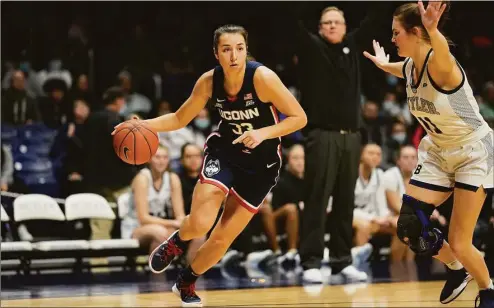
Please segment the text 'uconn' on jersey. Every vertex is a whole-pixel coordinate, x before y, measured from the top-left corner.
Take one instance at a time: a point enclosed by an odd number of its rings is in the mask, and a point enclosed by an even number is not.
[[[207,151],[212,151],[223,156],[231,162],[249,168],[255,168],[256,169],[267,162],[271,162],[278,161],[280,140],[279,138],[265,140],[254,149],[247,148],[242,143],[233,145],[232,142],[245,132],[250,130],[254,130],[273,125],[279,122],[277,111],[271,103],[264,103],[258,97],[254,85],[254,76],[256,69],[263,64],[252,61],[247,61],[243,83],[239,93],[233,98],[229,97],[224,89],[224,73],[221,66],[217,66],[214,71],[213,78],[213,91],[211,100],[211,104],[218,113],[221,118],[217,131],[212,133],[208,138],[207,145]]]

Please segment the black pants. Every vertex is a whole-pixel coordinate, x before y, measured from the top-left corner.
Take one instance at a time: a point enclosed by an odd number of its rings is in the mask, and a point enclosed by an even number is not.
[[[344,134],[334,131],[327,131],[319,129],[313,129],[306,134],[305,145],[305,182],[304,209],[302,215],[302,223],[300,243],[300,253],[302,265],[304,269],[320,268],[324,250],[324,239],[326,220],[326,211],[330,196],[333,196],[331,223],[329,227],[330,239],[329,249],[330,253],[330,264],[333,273],[337,273],[352,263],[351,251],[353,232],[352,226],[354,203],[354,191],[358,173],[361,145],[361,138],[360,133],[348,133]]]

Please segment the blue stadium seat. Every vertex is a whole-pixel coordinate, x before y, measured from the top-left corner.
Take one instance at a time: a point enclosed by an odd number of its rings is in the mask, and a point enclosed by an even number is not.
[[[15,170],[19,173],[48,173],[52,171],[52,164],[50,160],[45,158],[46,159],[40,158],[33,159],[32,160],[33,156],[20,156],[16,157],[14,166]]]
[[[53,129],[48,128],[43,124],[33,124],[29,125],[26,125],[19,128],[19,137],[21,142],[27,145],[34,144],[44,144],[51,145],[57,133],[57,131]]]
[[[2,144],[14,146],[17,144],[18,134],[18,130],[13,126],[6,124],[2,124],[1,127],[1,140]]]

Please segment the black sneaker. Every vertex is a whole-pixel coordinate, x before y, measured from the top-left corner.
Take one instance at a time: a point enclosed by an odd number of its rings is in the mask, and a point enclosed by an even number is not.
[[[458,270],[453,270],[447,269],[447,279],[445,284],[440,295],[440,301],[443,305],[451,302],[457,298],[464,290],[468,284],[474,278],[470,274],[469,275],[463,267],[462,269]]]
[[[150,254],[148,262],[150,269],[153,273],[161,273],[166,270],[175,257],[182,255],[183,251],[176,243],[178,235],[178,229],[165,241],[161,244]]]
[[[172,292],[181,298],[182,303],[182,307],[202,307],[202,302],[200,298],[195,291],[195,283],[187,283],[181,280],[180,275],[177,281],[172,288]]]
[[[480,290],[478,295],[475,301],[475,307],[478,308],[493,308],[494,306],[494,290],[492,289],[487,289],[483,290]]]

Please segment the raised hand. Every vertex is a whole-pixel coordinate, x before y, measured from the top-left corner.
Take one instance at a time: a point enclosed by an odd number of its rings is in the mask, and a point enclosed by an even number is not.
[[[379,43],[375,40],[373,40],[373,46],[375,54],[375,56],[370,54],[366,51],[364,51],[364,56],[368,58],[372,61],[373,61],[375,65],[382,69],[384,65],[389,63],[389,54],[386,54],[383,47],[381,47]]]
[[[443,13],[447,6],[446,4],[441,1],[429,1],[426,9],[425,9],[422,1],[418,1],[418,5],[421,16],[422,23],[428,32],[436,30],[440,19]]]

